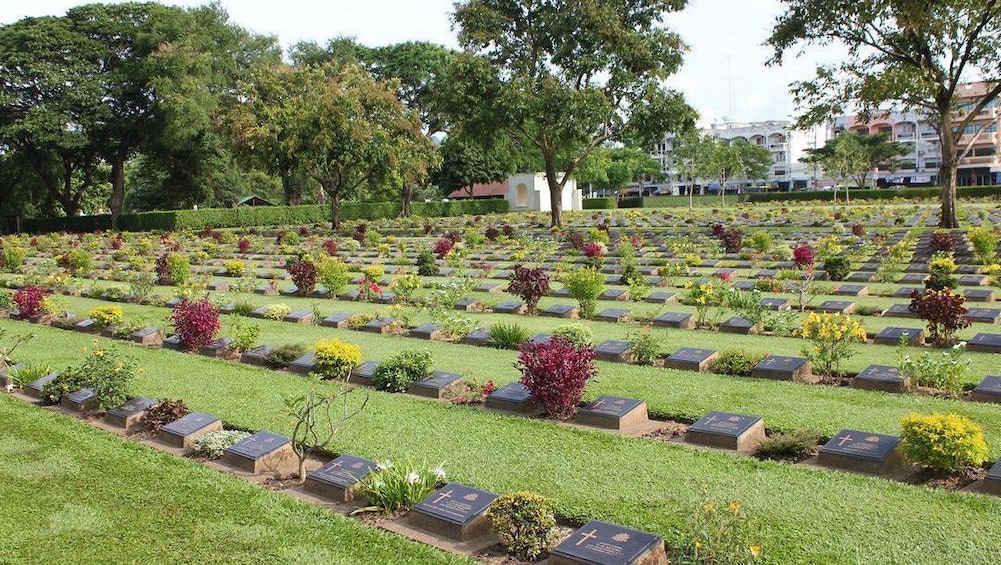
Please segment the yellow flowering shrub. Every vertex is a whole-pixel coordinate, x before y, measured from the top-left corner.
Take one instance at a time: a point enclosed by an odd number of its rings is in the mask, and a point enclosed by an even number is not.
[[[804,321],[800,331],[800,335],[811,342],[811,346],[802,350],[803,354],[825,375],[829,376],[840,370],[840,363],[854,355],[852,344],[864,342],[867,338],[867,334],[858,321],[850,316],[836,313],[810,313]]]
[[[352,369],[361,363],[361,350],[359,346],[334,338],[317,342],[315,346],[315,359],[317,372],[325,379],[343,379],[348,377]]]
[[[942,471],[954,471],[965,466],[979,466],[986,460],[989,454],[982,427],[966,417],[956,414],[933,414],[927,415],[911,414],[902,419],[901,445],[905,455],[910,461]]]
[[[243,276],[245,274],[246,268],[244,261],[236,259],[225,261],[224,266],[225,271],[228,276],[237,277]]]
[[[124,319],[124,313],[122,307],[115,305],[97,306],[88,313],[88,317],[94,320],[99,327],[104,328],[120,324]]]

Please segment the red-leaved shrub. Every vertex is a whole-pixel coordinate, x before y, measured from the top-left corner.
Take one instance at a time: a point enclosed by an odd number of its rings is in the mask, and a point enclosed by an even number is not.
[[[603,257],[606,253],[606,247],[599,243],[595,242],[588,242],[583,245],[583,251],[586,257],[592,258],[599,257]]]
[[[322,248],[325,253],[330,256],[334,256],[337,252],[338,248],[336,242],[331,239],[326,239],[322,244]]]
[[[247,253],[251,248],[251,241],[247,238],[241,238],[237,244],[238,250],[242,253]]]
[[[198,301],[184,300],[173,312],[170,317],[178,337],[183,348],[188,351],[194,351],[212,342],[215,338],[220,328],[219,311],[211,304],[207,296]]]
[[[936,252],[953,253],[957,247],[957,240],[953,233],[949,232],[942,232],[936,231],[931,235],[930,242],[930,247],[932,251]]]
[[[307,296],[315,290],[317,279],[317,270],[313,262],[304,258],[300,257],[288,261],[286,267],[291,276],[293,281],[297,288],[300,295]]]
[[[435,252],[440,259],[442,259],[450,253],[455,243],[451,239],[443,238],[436,241],[434,248]]]
[[[496,228],[492,226],[485,229],[484,235],[487,239],[492,242],[496,241],[500,234],[500,231]]]
[[[46,296],[46,292],[43,288],[36,286],[27,286],[22,289],[14,293],[13,300],[22,318],[31,318],[40,315],[44,313],[44,300]]]
[[[546,342],[527,342],[521,346],[517,366],[522,374],[521,382],[542,405],[548,417],[558,420],[566,420],[574,416],[582,399],[587,381],[596,375],[597,371],[594,364],[594,350],[589,347],[580,347],[566,338],[557,336]]]
[[[912,292],[908,310],[918,315],[927,325],[931,342],[938,346],[950,346],[956,342],[955,331],[970,326],[965,305],[965,297],[960,294],[954,294],[949,288],[942,290],[927,290],[920,292],[916,290]]]
[[[550,284],[550,278],[543,268],[532,268],[517,264],[512,268],[507,291],[518,296],[525,302],[529,313],[535,313],[539,300],[549,292]]]
[[[744,233],[740,230],[736,228],[727,229],[720,237],[720,240],[724,247],[725,253],[739,253],[743,245]]]
[[[815,261],[815,253],[813,248],[808,244],[802,244],[793,248],[793,263],[797,268],[804,269],[813,265]]]

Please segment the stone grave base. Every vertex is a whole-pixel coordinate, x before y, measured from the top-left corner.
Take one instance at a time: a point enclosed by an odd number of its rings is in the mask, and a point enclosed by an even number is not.
[[[578,425],[625,431],[644,425],[648,422],[648,412],[646,402],[642,402],[632,410],[620,417],[595,413],[579,412],[572,422]]]
[[[900,450],[896,449],[886,459],[881,461],[822,451],[817,456],[816,463],[821,466],[835,468],[860,473],[879,475],[885,475],[895,472],[904,466],[904,459]]]
[[[476,517],[466,524],[460,524],[452,522],[412,510],[408,520],[411,526],[427,531],[441,537],[462,542],[470,541],[490,533],[490,523],[485,514]]]
[[[169,446],[177,448],[190,448],[195,439],[209,433],[223,430],[222,420],[216,420],[215,422],[188,435],[184,436],[171,433],[168,431],[161,430],[157,437],[158,441]]]
[[[733,450],[743,453],[752,453],[756,451],[758,445],[766,439],[764,420],[759,420],[742,434],[736,437],[710,433],[689,428],[683,440],[687,443],[723,449]]]
[[[293,451],[291,444],[287,443],[256,460],[228,451],[224,452],[222,461],[228,465],[240,471],[252,474],[270,473],[275,474],[288,473],[298,469],[298,463]]]

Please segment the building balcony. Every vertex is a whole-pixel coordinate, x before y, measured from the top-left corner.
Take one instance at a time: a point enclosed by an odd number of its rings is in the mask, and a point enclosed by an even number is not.
[[[916,135],[914,132],[902,132],[896,134],[895,139],[896,141],[905,140],[911,140],[915,139]]]
[[[785,143],[771,143],[773,144],[769,144],[769,149],[774,150],[782,150],[786,149],[787,144]]]
[[[961,159],[958,164],[959,166],[968,165],[991,165],[999,162],[999,157],[995,155],[993,156],[969,157]]]

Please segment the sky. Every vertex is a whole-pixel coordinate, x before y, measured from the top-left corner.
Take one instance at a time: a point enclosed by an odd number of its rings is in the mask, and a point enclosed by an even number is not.
[[[682,91],[691,105],[699,111],[702,125],[732,121],[739,122],[787,119],[796,112],[788,88],[790,82],[812,78],[817,63],[831,61],[832,54],[814,50],[798,58],[789,58],[782,67],[765,68],[770,51],[762,45],[774,20],[781,10],[779,0],[690,0],[683,12],[668,14],[665,21],[669,28],[680,34],[689,47],[683,67],[668,81],[669,85]],[[234,23],[254,32],[276,36],[285,48],[303,40],[322,43],[333,37],[352,36],[364,45],[375,46],[414,40],[422,40],[457,47],[455,34],[451,29],[452,0],[220,0]],[[63,15],[68,8],[87,2],[58,0],[0,0],[0,24],[7,24],[28,16]],[[165,4],[188,6],[205,4],[208,0],[163,0]]]

